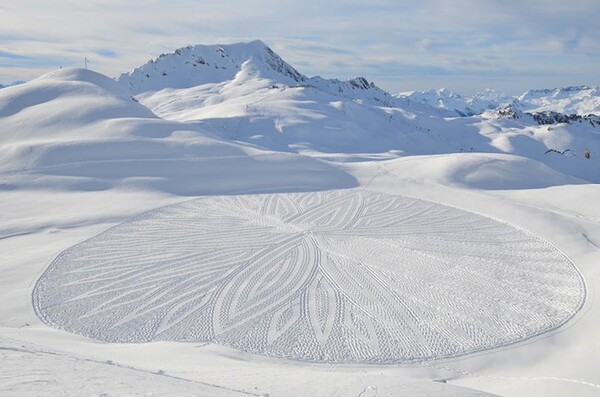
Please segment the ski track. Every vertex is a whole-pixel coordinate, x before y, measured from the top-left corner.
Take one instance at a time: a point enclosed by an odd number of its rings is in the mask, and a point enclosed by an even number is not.
[[[569,259],[547,242],[516,227],[480,215],[426,201],[359,190],[305,193],[206,197],[150,211],[106,231],[61,253],[38,280],[32,298],[37,315],[48,325],[99,340],[111,342],[147,342],[154,341],[215,342],[248,352],[290,359],[318,362],[409,363],[456,356],[511,344],[557,328],[569,320],[580,309],[586,296],[583,279]]]

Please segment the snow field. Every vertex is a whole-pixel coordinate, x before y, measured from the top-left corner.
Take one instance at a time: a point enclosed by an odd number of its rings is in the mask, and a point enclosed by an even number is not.
[[[564,255],[542,239],[502,222],[431,202],[355,189],[313,193],[207,197],[153,210],[115,227],[60,254],[40,278],[33,292],[33,301],[38,317],[51,326],[107,342],[147,342],[152,341],[217,342],[243,351],[296,360],[324,362],[407,363],[460,355],[514,343],[554,329],[569,320],[583,304],[585,289],[580,273]]]
[[[236,395],[482,395],[455,385],[472,387],[500,395],[596,395],[600,387],[597,288],[600,239],[600,179],[598,125],[586,120],[542,126],[524,111],[598,112],[598,87],[582,87],[531,91],[516,100],[488,90],[468,99],[446,91],[431,92],[431,101],[392,96],[361,78],[344,82],[303,76],[260,42],[225,46],[194,46],[163,56],[115,80],[89,70],[60,69],[20,86],[0,90],[0,298],[0,395]],[[198,200],[150,211],[76,246],[70,246],[136,214],[181,200],[185,196],[204,196]],[[432,203],[388,194],[409,195],[486,214],[530,230],[534,234],[482,216]],[[509,101],[517,119],[496,110],[472,117],[456,117],[459,113],[474,113]],[[547,239],[569,255],[584,275],[588,293],[571,261],[542,239]],[[291,194],[281,193],[358,187],[386,194],[357,190]],[[475,355],[470,353],[513,343],[517,344]],[[261,196],[209,197],[253,193]],[[414,362],[419,365],[371,365]]]

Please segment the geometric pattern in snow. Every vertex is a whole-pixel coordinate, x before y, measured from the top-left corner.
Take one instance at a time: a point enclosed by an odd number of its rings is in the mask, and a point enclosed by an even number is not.
[[[244,351],[291,359],[325,362],[402,363],[454,356],[510,344],[556,328],[570,319],[584,303],[585,287],[579,272],[563,254],[545,241],[525,231],[480,215],[423,200],[356,190],[305,193],[208,197],[153,210],[112,228],[61,253],[38,280],[32,295],[37,316],[51,326],[108,342],[185,341],[212,341]]]

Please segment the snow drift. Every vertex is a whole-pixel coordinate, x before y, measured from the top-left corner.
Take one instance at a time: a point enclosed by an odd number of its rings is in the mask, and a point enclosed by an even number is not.
[[[119,186],[133,186],[156,189],[182,195],[235,191],[292,190],[317,189],[334,186],[353,186],[353,178],[317,160],[298,155],[277,153],[258,149],[249,145],[224,141],[199,128],[184,124],[162,120],[120,88],[112,79],[88,70],[75,69],[52,72],[24,85],[3,89],[0,93],[0,155],[4,160],[0,167],[0,180],[4,189],[20,186],[96,190]]]

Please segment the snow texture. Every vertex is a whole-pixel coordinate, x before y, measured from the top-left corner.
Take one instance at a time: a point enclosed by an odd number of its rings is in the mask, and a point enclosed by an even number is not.
[[[309,193],[206,197],[147,212],[69,249],[59,255],[40,278],[32,294],[36,312],[48,325],[107,342],[212,341],[245,351],[291,359],[324,362],[406,363],[460,355],[515,343],[561,326],[579,310],[586,296],[582,278],[569,259],[544,240],[505,223],[462,210],[422,200],[358,190]]]

